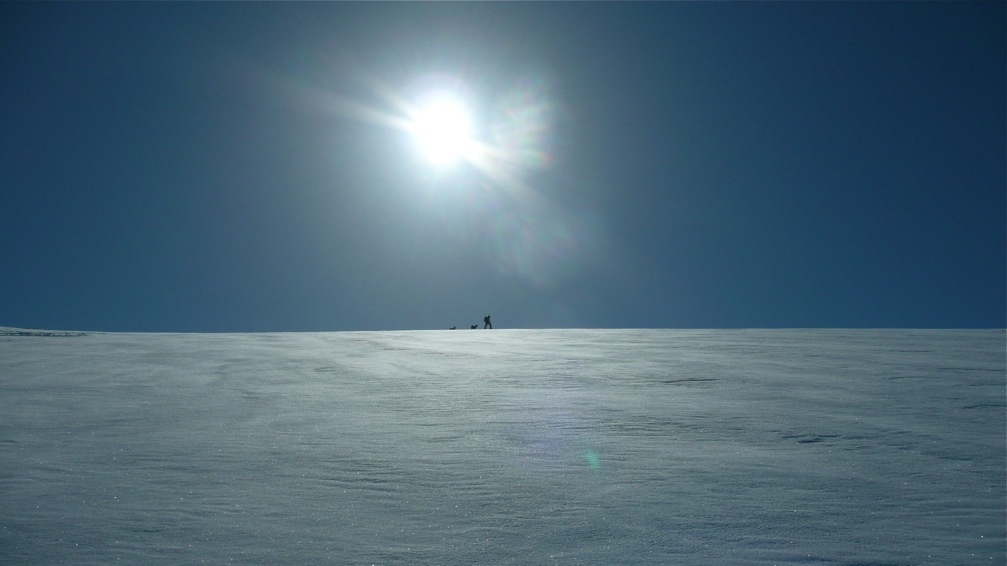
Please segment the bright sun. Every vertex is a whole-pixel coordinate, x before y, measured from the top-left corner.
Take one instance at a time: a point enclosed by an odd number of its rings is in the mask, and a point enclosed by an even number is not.
[[[430,97],[419,106],[413,123],[412,128],[420,147],[430,160],[438,164],[447,164],[466,156],[471,149],[473,143],[471,138],[469,114],[463,102],[451,95],[437,95]]]

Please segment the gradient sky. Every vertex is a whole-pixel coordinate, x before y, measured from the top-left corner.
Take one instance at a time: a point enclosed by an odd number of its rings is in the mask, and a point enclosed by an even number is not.
[[[1007,314],[1007,82],[1004,2],[687,3],[632,4],[170,3],[0,4],[0,172],[0,326],[114,331],[266,331],[434,329],[477,324],[489,313],[498,328],[559,327],[1004,327]],[[487,158],[438,167],[424,158],[411,134],[399,126],[411,106],[431,88],[451,88],[464,95]]]

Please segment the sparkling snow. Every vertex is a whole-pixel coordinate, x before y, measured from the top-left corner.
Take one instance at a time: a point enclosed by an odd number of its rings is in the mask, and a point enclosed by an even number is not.
[[[585,564],[1005,564],[1007,439],[1005,335],[1002,330],[936,331],[882,330],[480,330],[295,334],[88,334],[0,329],[0,563],[7,564]]]

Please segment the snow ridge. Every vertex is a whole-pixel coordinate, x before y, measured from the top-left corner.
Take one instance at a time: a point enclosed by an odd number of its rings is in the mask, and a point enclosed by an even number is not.
[[[27,329],[7,327],[0,327],[0,336],[38,337],[66,337],[83,336],[88,333],[73,331],[59,331],[32,329]]]

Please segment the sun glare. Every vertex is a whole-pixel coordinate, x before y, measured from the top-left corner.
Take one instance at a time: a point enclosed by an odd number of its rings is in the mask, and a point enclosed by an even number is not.
[[[412,145],[420,168],[421,188],[455,187],[474,190],[459,202],[479,209],[486,219],[482,226],[494,266],[499,272],[520,278],[540,288],[553,287],[578,270],[601,239],[592,217],[583,213],[566,211],[537,190],[533,182],[546,181],[545,175],[529,179],[531,172],[546,169],[554,162],[552,153],[559,110],[548,73],[531,72],[503,85],[487,100],[457,77],[436,73],[419,76],[398,89],[374,77],[363,76],[365,86],[375,96],[376,104],[307,89],[308,102],[322,101],[336,114],[397,131],[404,144]],[[595,455],[589,452],[584,457],[595,468]],[[451,190],[447,198],[457,197],[458,191]]]
[[[431,98],[419,107],[413,123],[413,130],[420,148],[432,162],[439,164],[451,163],[467,155],[472,145],[470,119],[464,103],[455,98],[446,95]]]

